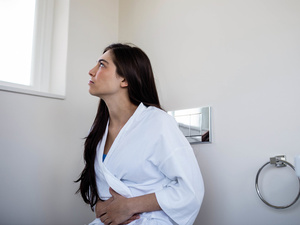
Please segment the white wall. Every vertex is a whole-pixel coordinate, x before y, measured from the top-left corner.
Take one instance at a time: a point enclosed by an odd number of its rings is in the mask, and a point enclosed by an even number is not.
[[[119,40],[134,43],[144,49],[151,59],[157,79],[159,91],[163,106],[167,110],[190,108],[211,105],[212,112],[213,143],[193,146],[204,177],[206,192],[203,205],[195,224],[208,225],[238,225],[269,224],[278,225],[282,224],[297,225],[300,220],[300,200],[292,207],[285,210],[277,210],[268,207],[259,199],[255,191],[254,182],[257,171],[269,158],[278,154],[285,154],[289,162],[293,163],[294,156],[300,153],[300,145],[298,140],[300,133],[299,105],[300,95],[300,64],[300,2],[295,0],[247,0],[243,1],[229,0],[182,0],[128,0],[120,1],[119,32]],[[287,169],[273,169],[262,172],[262,190],[267,200],[274,204],[287,204],[293,200],[298,190],[297,178]]]
[[[83,167],[82,155],[84,139],[92,123],[99,100],[88,95],[88,70],[95,64],[103,49],[108,44],[117,40],[118,28],[118,0],[92,0],[86,1],[70,0],[69,11],[68,39],[67,80],[66,100],[60,100],[0,91],[0,100],[1,104],[0,119],[0,225],[8,224],[49,225],[86,224],[92,220],[94,215],[83,202],[80,196],[74,194],[79,185],[72,182],[77,178]],[[12,69],[11,75],[23,72],[16,62],[16,67]],[[64,4],[69,4],[67,0]],[[20,60],[16,55],[16,60]]]

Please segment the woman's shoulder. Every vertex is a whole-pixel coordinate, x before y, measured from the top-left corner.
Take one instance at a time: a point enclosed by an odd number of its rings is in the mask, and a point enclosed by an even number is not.
[[[182,136],[184,136],[183,135],[179,128],[178,124],[173,116],[172,116],[165,111],[156,107],[150,106],[146,108],[141,116],[141,124],[140,124],[144,129],[149,131],[153,135],[159,135],[166,136],[167,135],[178,138]]]
[[[144,130],[148,137],[151,137],[152,141],[157,144],[155,140],[159,142],[163,146],[164,146],[163,150],[168,154],[176,149],[182,148],[186,149],[187,148],[191,148],[187,140],[179,128],[178,124],[173,116],[172,116],[165,111],[160,109],[156,107],[149,106],[144,112],[143,118],[140,125],[143,126],[143,130]],[[160,148],[160,153],[162,150]]]
[[[168,125],[174,124],[172,125],[177,125],[177,124],[174,118],[165,111],[156,107],[152,106],[148,106],[150,107],[147,107],[142,116],[143,118],[151,122],[152,123],[159,125]]]

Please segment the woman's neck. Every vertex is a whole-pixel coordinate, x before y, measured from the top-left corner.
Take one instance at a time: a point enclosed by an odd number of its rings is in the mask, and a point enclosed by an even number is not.
[[[129,119],[134,113],[137,107],[137,106],[132,103],[128,100],[129,101],[122,101],[118,103],[109,103],[107,104],[106,102],[108,108],[110,121],[110,126],[123,127]]]

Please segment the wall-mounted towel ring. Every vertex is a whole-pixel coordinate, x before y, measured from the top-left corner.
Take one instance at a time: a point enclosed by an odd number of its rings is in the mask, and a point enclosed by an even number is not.
[[[300,178],[298,177],[297,176],[299,183],[299,190],[298,194],[293,202],[287,205],[283,206],[276,206],[271,204],[265,200],[260,192],[258,184],[259,175],[263,168],[269,164],[274,164],[276,168],[277,167],[283,167],[287,165],[290,166],[295,172],[295,169],[293,165],[286,161],[284,156],[278,156],[270,158],[270,161],[264,164],[258,171],[256,177],[255,183],[256,191],[260,199],[267,205],[273,208],[280,209],[284,209],[289,207],[296,203],[300,196]]]

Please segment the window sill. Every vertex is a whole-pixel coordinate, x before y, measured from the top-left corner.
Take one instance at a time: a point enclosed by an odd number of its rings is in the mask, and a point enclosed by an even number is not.
[[[14,87],[10,87],[2,85],[0,85],[0,91],[12,92],[13,93],[24,94],[29,95],[42,97],[56,99],[63,100],[65,99],[65,95],[61,95],[50,93],[38,91],[27,89],[20,88]]]

